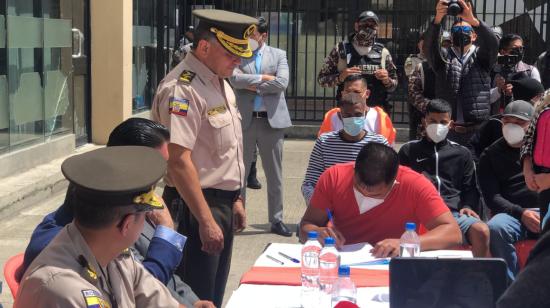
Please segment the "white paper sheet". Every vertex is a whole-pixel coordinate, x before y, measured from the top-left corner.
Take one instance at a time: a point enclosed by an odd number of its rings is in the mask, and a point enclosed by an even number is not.
[[[254,266],[269,267],[301,267],[300,263],[295,263],[279,254],[280,252],[298,260],[301,260],[301,254],[302,244],[271,243],[268,247],[257,259]],[[378,260],[372,256],[370,252],[372,246],[367,243],[359,243],[357,244],[346,245],[340,250],[341,262],[342,265],[352,265],[352,267],[356,267],[374,269],[388,269],[388,265],[356,265],[360,263]],[[429,251],[421,252],[420,256],[424,257],[459,258],[473,258],[471,251],[463,250],[437,250],[435,251]],[[282,262],[281,264],[267,257],[268,255]]]

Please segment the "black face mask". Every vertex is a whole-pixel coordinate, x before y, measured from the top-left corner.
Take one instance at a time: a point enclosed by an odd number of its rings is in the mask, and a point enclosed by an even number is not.
[[[517,47],[519,48],[514,48],[510,50],[510,54],[518,56],[520,62],[521,60],[522,62],[524,55],[524,48],[522,47]]]
[[[359,29],[354,38],[355,42],[360,46],[367,47],[373,46],[374,45],[374,41],[377,35],[377,30],[374,29],[369,27],[363,27]]]
[[[466,46],[470,44],[472,41],[471,37],[469,34],[462,32],[459,32],[452,34],[453,46],[458,47]]]

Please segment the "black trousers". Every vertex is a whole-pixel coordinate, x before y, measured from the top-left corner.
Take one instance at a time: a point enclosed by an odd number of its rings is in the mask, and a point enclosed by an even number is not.
[[[163,194],[163,199],[168,206],[174,220],[178,225],[178,232],[188,237],[184,250],[184,254],[182,262],[176,272],[191,288],[201,300],[210,300],[218,307],[222,307],[224,293],[230,268],[233,240],[233,218],[232,209],[234,197],[223,197],[203,191],[206,200],[212,212],[213,217],[222,230],[224,237],[224,248],[219,255],[210,255],[201,250],[202,244],[199,233],[199,224],[175,188],[165,187]]]
[[[422,118],[422,114],[413,106],[409,103],[408,105],[409,111],[409,140],[415,140],[419,139],[420,132],[419,128],[421,123]]]

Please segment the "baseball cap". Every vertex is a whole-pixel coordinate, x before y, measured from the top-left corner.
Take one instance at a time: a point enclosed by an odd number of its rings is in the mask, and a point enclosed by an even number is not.
[[[512,102],[506,106],[504,111],[503,116],[508,116],[515,117],[522,120],[530,121],[534,114],[535,110],[534,106],[530,103],[526,101],[521,100],[517,100]]]
[[[541,94],[545,91],[544,87],[538,80],[531,78],[524,78],[517,80],[513,80],[510,82],[513,86],[512,90],[514,98],[517,100],[521,100],[528,101]]]
[[[371,19],[375,21],[377,22],[375,23],[379,23],[379,19],[377,15],[372,11],[363,11],[358,17],[356,21],[359,22],[363,22],[368,20]]]

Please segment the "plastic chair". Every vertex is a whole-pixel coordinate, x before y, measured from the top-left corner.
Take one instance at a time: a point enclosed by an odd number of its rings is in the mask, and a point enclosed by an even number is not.
[[[537,241],[532,239],[528,239],[530,240],[525,240],[519,241],[515,244],[516,252],[517,252],[518,262],[520,266],[520,270],[524,270],[523,269],[531,251],[535,245]]]
[[[19,279],[23,273],[21,273],[23,263],[24,255],[23,253],[10,257],[4,265],[4,276],[10,290],[15,301],[19,286]]]
[[[518,259],[519,267],[520,265],[520,270],[524,270],[523,269],[531,251],[535,245],[537,241],[532,239],[522,240],[517,242],[514,246],[515,246]],[[462,245],[451,248],[454,250],[471,250],[471,245]],[[427,229],[421,224],[418,229],[418,234],[423,234],[427,232]]]

